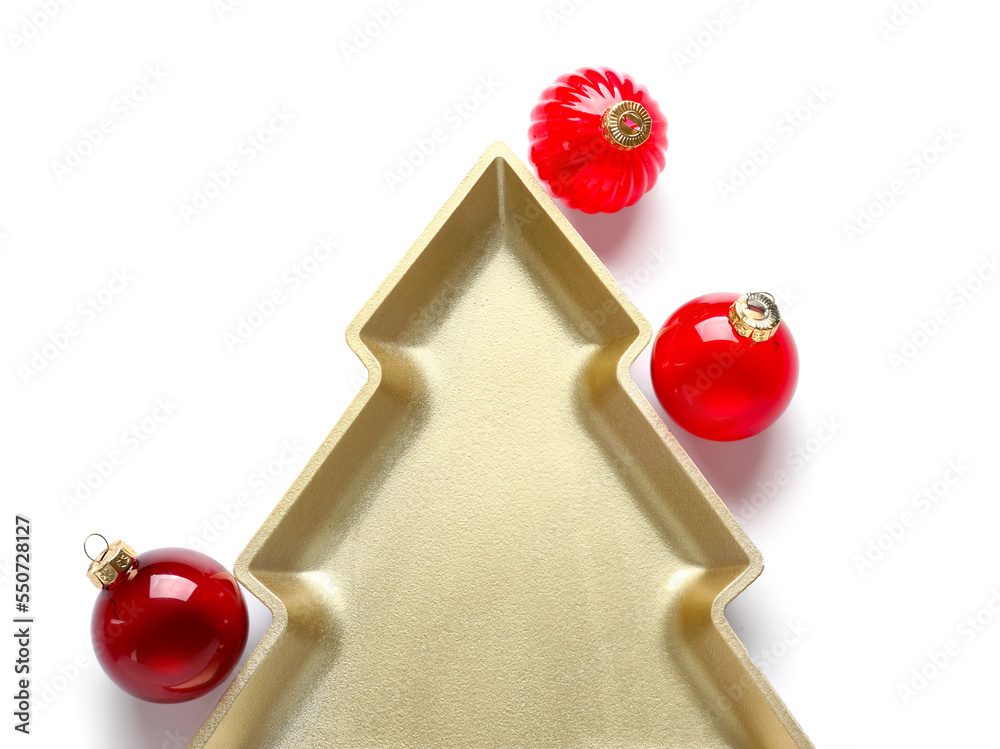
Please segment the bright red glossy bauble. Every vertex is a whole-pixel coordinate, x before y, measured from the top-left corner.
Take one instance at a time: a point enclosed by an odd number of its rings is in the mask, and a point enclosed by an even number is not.
[[[719,293],[697,298],[684,305],[671,315],[657,335],[652,352],[651,372],[654,391],[663,408],[678,425],[699,437],[721,441],[737,440],[757,434],[772,424],[785,410],[792,398],[798,378],[798,354],[792,335],[783,321],[769,340],[757,342],[738,335],[729,319],[729,311],[739,294]]]
[[[124,576],[100,592],[93,611],[92,638],[100,664],[117,685],[134,696],[148,701],[172,703],[193,699],[208,693],[230,674],[243,652],[248,636],[248,613],[242,593],[234,576],[207,555],[175,547],[141,553],[134,577]]]
[[[614,212],[633,204],[654,185],[665,164],[667,122],[660,108],[645,89],[626,76],[606,68],[583,68],[573,73],[563,75],[544,91],[531,114],[529,158],[536,168],[540,179],[548,185],[552,193],[570,207],[589,213]],[[624,113],[625,120],[606,126],[605,113],[620,102],[633,102],[639,105],[639,115]],[[643,112],[648,113],[648,121],[639,122]],[[630,138],[634,131],[641,134]]]

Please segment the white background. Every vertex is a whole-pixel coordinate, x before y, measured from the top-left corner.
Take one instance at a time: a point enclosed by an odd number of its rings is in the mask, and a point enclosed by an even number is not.
[[[11,744],[12,704],[2,710],[2,745],[175,747],[194,733],[222,691],[180,707],[144,704],[116,690],[93,661],[88,623],[94,596],[79,543],[93,530],[141,549],[200,544],[228,567],[361,386],[365,372],[344,341],[345,327],[489,144],[500,139],[526,157],[528,111],[556,75],[583,65],[611,65],[645,83],[670,119],[667,165],[658,185],[636,207],[613,216],[569,216],[655,327],[687,299],[713,291],[772,290],[799,345],[803,372],[793,405],[772,430],[738,444],[715,444],[677,435],[765,555],[766,571],[728,610],[735,629],[819,748],[993,746],[1000,636],[997,528],[996,280],[999,120],[997,31],[1000,7],[986,0],[894,4],[889,0],[632,3],[313,2],[53,3],[11,0],[0,13],[0,281],[3,501],[7,540],[0,534],[2,616],[13,616],[13,514],[28,514],[33,521],[34,733]],[[234,158],[241,171],[199,215],[186,222],[179,208]],[[287,301],[232,352],[224,337],[276,288]],[[114,449],[125,461],[86,499],[68,508],[64,498]],[[326,235],[339,248],[294,290],[285,280]],[[157,397],[178,405],[133,451],[121,436],[153,413]],[[446,136],[399,184],[386,180],[438,126]],[[124,269],[131,281],[93,316],[77,311]],[[261,150],[246,145],[284,107],[293,120]],[[39,368],[32,357],[72,322],[79,332]],[[267,629],[269,613],[253,599],[251,643]],[[937,674],[930,656],[953,641],[958,654]],[[13,689],[11,637],[5,640],[2,690]],[[647,349],[633,370],[650,398]],[[90,150],[85,136],[106,118],[111,130]],[[773,151],[760,168],[747,161],[771,138]],[[863,213],[875,218],[862,234],[847,230]],[[372,12],[391,20],[365,39]],[[242,493],[246,500],[232,521],[224,515]],[[69,172],[70,150],[88,152]],[[914,668],[931,676],[912,684]]]

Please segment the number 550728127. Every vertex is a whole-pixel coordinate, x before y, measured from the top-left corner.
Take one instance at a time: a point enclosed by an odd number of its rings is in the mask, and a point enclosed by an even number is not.
[[[18,613],[25,614],[29,612],[30,596],[30,520],[19,515],[15,519],[15,607]]]

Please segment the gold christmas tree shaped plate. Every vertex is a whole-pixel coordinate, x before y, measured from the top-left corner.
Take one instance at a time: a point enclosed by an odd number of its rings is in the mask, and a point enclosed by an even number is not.
[[[649,325],[522,163],[501,143],[486,153],[347,330],[348,342],[370,372],[367,383],[236,563],[236,576],[274,612],[270,629],[191,744],[212,749],[342,747],[638,747],[781,749],[812,746],[723,618],[725,606],[763,570],[760,555],[631,380],[629,366],[652,337]]]

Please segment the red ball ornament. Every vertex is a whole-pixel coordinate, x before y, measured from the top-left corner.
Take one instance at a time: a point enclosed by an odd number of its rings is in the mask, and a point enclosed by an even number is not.
[[[91,563],[88,576],[100,590],[92,615],[92,641],[101,667],[119,687],[138,698],[152,702],[173,703],[190,700],[208,693],[230,674],[244,650],[248,635],[248,613],[242,593],[234,576],[209,556],[181,548],[167,548],[143,553],[141,560],[134,550],[122,541],[116,541]]]
[[[552,193],[570,207],[589,213],[614,212],[633,204],[654,185],[665,164],[667,122],[661,110],[645,89],[627,77],[607,68],[582,68],[574,73],[563,75],[544,91],[531,114],[529,158],[536,168],[540,179],[548,185]]]
[[[786,325],[781,324],[780,315],[773,296],[765,293],[743,294],[719,293],[699,297],[682,306],[669,317],[658,334],[652,350],[651,371],[653,388],[663,408],[678,425],[697,436],[718,441],[738,440],[757,434],[777,420],[791,401],[798,378],[798,355],[794,340]]]

